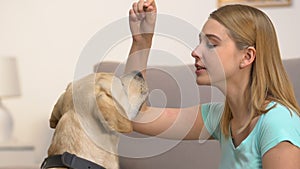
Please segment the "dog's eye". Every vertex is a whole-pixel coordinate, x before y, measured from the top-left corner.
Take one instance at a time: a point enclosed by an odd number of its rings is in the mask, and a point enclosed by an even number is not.
[[[104,96],[112,98],[112,95],[109,93],[105,92],[101,92],[98,96],[99,97],[104,97]]]
[[[106,93],[106,96],[112,98],[112,94],[110,93]]]

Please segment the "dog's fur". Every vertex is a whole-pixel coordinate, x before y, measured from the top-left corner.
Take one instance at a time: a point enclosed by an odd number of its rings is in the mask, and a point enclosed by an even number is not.
[[[135,72],[119,78],[109,73],[97,73],[89,75],[68,85],[67,89],[60,97],[54,107],[50,120],[50,127],[55,129],[51,144],[48,150],[48,156],[60,154],[67,152],[74,154],[80,157],[96,163],[108,169],[118,169],[119,165],[117,153],[118,136],[118,132],[125,133],[133,131],[130,120],[135,117],[140,107],[144,102],[148,94],[148,90],[141,75]]]

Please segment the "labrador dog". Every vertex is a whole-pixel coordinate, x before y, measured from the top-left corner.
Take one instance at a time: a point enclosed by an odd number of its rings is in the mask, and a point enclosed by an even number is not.
[[[50,118],[50,127],[55,129],[51,144],[48,150],[48,156],[44,161],[41,168],[54,168],[95,169],[99,168],[114,169],[119,169],[119,164],[117,152],[117,147],[120,133],[131,133],[133,129],[131,121],[137,114],[141,106],[145,101],[148,94],[148,89],[144,80],[140,72],[133,72],[120,78],[108,73],[94,73],[80,79],[69,84],[65,91],[60,97],[55,105]]]

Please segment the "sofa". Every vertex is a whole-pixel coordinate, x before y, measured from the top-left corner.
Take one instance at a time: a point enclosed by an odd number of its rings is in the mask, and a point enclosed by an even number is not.
[[[204,169],[214,169],[218,168],[220,159],[220,150],[218,142],[213,140],[203,141],[203,142],[196,140],[171,140],[147,136],[135,132],[121,136],[119,147],[120,161],[120,165],[121,169],[151,169],[155,168],[162,169],[172,169],[176,168],[193,169],[199,168]],[[146,75],[147,81],[150,91],[148,102],[149,105],[157,107],[186,107],[202,103],[224,101],[224,97],[220,91],[213,87],[205,86],[197,86],[195,82],[194,67],[193,65],[182,65],[180,66],[149,66]],[[300,59],[291,59],[283,60],[284,65],[293,84],[298,102],[300,101],[300,80],[299,76],[300,68]],[[107,61],[99,63],[94,66],[94,72],[112,72],[120,76],[124,71],[124,63],[112,62]]]

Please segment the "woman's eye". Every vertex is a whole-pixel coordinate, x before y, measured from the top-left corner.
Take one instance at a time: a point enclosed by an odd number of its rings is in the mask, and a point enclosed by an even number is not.
[[[217,45],[211,43],[207,43],[206,46],[210,49],[215,48]]]
[[[202,37],[203,36],[199,36],[199,44],[202,44],[200,43],[204,42],[206,44],[207,48],[211,49],[216,47],[217,45],[210,42],[210,40],[205,38],[204,41],[203,41]]]

